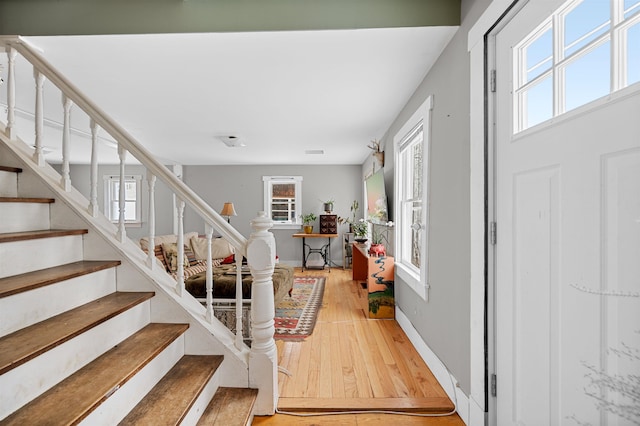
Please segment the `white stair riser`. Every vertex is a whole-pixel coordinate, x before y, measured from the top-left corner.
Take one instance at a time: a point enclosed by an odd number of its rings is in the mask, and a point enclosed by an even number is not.
[[[175,364],[184,354],[184,334],[183,334],[159,354],[148,364],[126,383],[109,397],[80,423],[80,425],[92,426],[97,425],[114,425],[120,422],[142,399],[160,380]]]
[[[82,235],[73,235],[61,237],[36,239],[21,241],[8,242],[0,244],[0,277],[10,276],[20,274],[31,271],[43,269],[68,263],[83,260],[83,251]]]
[[[21,203],[7,202],[5,203],[0,203],[0,233],[21,232],[37,229],[50,229],[50,212],[48,203]]]
[[[17,197],[17,173],[12,172],[0,171],[0,197]]]
[[[48,351],[28,362],[0,376],[0,419],[5,417],[107,351],[150,322],[150,301],[146,301],[123,313]]]
[[[186,425],[195,425],[202,415],[204,411],[213,397],[219,386],[219,373],[214,373],[205,387],[202,391],[185,417],[181,424]]]
[[[116,291],[116,271],[114,267],[104,270],[63,281],[0,299],[0,312],[2,312],[2,320],[0,324],[0,337],[36,323]]]

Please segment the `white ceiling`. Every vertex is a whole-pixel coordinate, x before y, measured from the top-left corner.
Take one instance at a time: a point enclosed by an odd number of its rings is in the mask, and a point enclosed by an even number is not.
[[[362,164],[369,152],[367,146],[371,140],[381,138],[453,35],[458,27],[416,27],[383,29],[159,35],[49,37],[27,37],[30,43],[42,50],[43,56],[150,151],[164,161],[188,165],[201,164]],[[46,89],[45,114],[51,122],[61,122],[60,97]],[[73,125],[82,146],[87,146],[88,121],[73,111]],[[216,137],[235,135],[247,146],[228,148]],[[25,99],[18,93],[18,106],[32,112],[33,98]],[[306,155],[305,150],[323,150],[323,155]],[[55,149],[50,158],[56,158],[56,137],[49,144]],[[51,124],[48,132],[60,132]],[[87,162],[76,157],[76,162]]]

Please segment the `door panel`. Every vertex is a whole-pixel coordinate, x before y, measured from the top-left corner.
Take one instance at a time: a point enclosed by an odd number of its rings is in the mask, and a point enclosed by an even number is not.
[[[512,99],[513,61],[512,47],[539,25],[562,2],[556,1],[531,1],[497,33],[495,50],[497,82],[495,100],[496,111],[495,144],[495,219],[498,225],[495,268],[496,330],[497,420],[499,425],[559,425],[583,423],[621,425],[629,422],[598,407],[598,397],[613,402],[624,402],[619,393],[597,386],[597,379],[640,374],[639,360],[618,354],[626,347],[640,351],[640,229],[640,90],[626,90],[627,94],[552,120],[518,135],[513,135],[514,112]]]

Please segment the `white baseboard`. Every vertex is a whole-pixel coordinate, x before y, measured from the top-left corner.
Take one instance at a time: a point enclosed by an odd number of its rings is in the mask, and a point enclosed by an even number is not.
[[[466,425],[470,425],[469,421],[470,417],[470,401],[468,396],[464,394],[458,385],[458,381],[446,368],[436,355],[424,341],[406,315],[396,306],[395,312],[397,321],[419,354],[425,362],[449,397],[456,405],[457,412]],[[473,409],[475,415],[477,410]]]

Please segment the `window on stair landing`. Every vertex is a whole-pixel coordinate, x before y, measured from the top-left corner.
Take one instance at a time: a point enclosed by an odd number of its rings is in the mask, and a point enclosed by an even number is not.
[[[264,188],[264,210],[274,223],[274,228],[285,229],[292,229],[299,228],[301,224],[300,217],[302,215],[301,206],[302,206],[301,197],[302,176],[263,176]]]
[[[125,205],[124,216],[126,225],[141,226],[141,175],[127,175],[124,179],[125,191],[124,189]],[[119,204],[120,196],[120,176],[104,176],[104,192],[105,196],[104,211],[105,215],[111,222],[118,223],[120,210]]]

